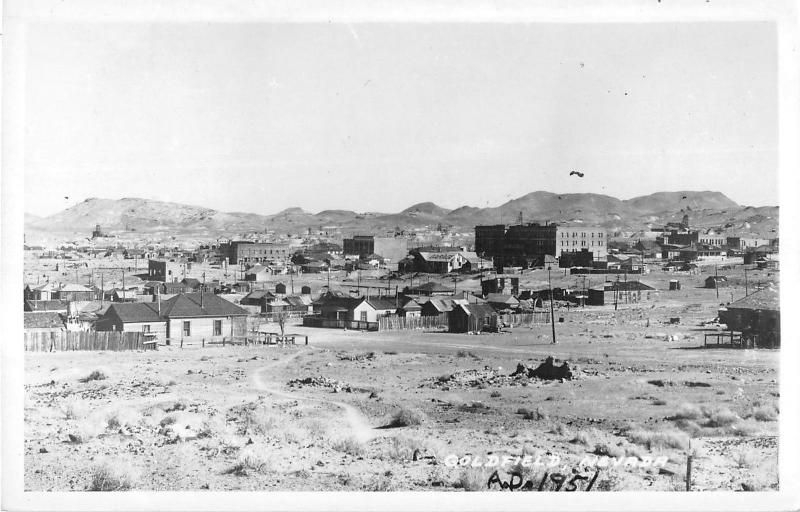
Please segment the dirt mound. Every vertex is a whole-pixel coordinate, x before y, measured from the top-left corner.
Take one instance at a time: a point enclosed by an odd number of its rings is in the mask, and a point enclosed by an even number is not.
[[[522,375],[531,378],[535,378],[547,380],[561,380],[559,379],[570,380],[573,378],[573,372],[567,361],[564,361],[561,366],[555,366],[553,356],[548,356],[546,360],[535,369],[527,366],[523,363],[518,363],[516,370],[509,376],[514,377]]]

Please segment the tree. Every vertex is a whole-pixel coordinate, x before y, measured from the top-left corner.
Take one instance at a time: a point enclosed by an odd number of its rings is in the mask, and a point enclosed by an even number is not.
[[[286,321],[289,317],[289,313],[286,311],[281,311],[275,314],[275,319],[279,326],[281,332],[281,336],[284,337],[284,332]]]

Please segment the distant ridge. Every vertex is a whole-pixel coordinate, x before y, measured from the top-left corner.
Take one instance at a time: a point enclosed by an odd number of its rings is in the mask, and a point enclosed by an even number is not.
[[[544,222],[597,224],[612,230],[640,230],[672,220],[678,220],[687,213],[695,226],[713,225],[758,232],[777,228],[778,207],[743,207],[718,191],[698,191],[659,192],[624,200],[606,195],[589,193],[570,194],[536,191],[521,196],[496,207],[480,208],[467,205],[451,210],[429,202],[417,203],[397,213],[360,213],[348,210],[325,210],[315,214],[298,207],[288,208],[270,216],[243,212],[227,213],[204,207],[139,198],[108,199],[92,198],[45,218],[25,214],[26,231],[89,233],[97,223],[106,231],[168,232],[231,235],[243,232],[272,230],[297,233],[308,228],[335,226],[345,231],[373,232],[398,228],[404,229],[428,226],[451,226],[469,231],[478,224],[516,223],[521,214],[523,222]]]

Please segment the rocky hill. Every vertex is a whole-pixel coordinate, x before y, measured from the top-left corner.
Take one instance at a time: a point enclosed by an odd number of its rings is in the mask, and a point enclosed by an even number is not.
[[[288,233],[300,233],[310,228],[314,230],[334,226],[346,233],[358,232],[367,233],[394,228],[409,229],[426,226],[452,226],[463,231],[469,231],[478,224],[516,223],[521,215],[523,222],[545,221],[566,224],[600,225],[612,231],[635,232],[679,220],[688,213],[692,225],[703,228],[720,227],[761,236],[776,236],[778,224],[778,207],[748,207],[739,205],[720,192],[706,191],[661,192],[625,200],[602,194],[561,194],[539,191],[527,194],[496,207],[482,208],[464,206],[450,210],[429,202],[418,203],[398,213],[361,213],[348,210],[327,210],[314,214],[299,208],[290,208],[272,215],[262,215],[238,212],[228,213],[202,207],[137,198],[127,198],[116,200],[91,198],[61,212],[47,217],[25,216],[26,231],[76,233],[89,234],[97,223],[107,232],[126,232],[192,234],[215,236],[234,236],[239,233],[271,230]]]

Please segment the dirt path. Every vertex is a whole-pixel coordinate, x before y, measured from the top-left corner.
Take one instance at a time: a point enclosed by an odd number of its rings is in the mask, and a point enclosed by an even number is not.
[[[285,398],[319,402],[334,405],[343,410],[344,414],[344,418],[352,430],[352,435],[360,442],[364,443],[379,435],[385,435],[384,431],[377,431],[369,423],[362,413],[356,408],[349,404],[337,401],[303,395],[298,393],[289,393],[281,390],[278,383],[266,381],[262,376],[265,371],[287,363],[299,356],[303,352],[298,352],[290,356],[262,367],[254,372],[253,377],[253,381],[256,389],[277,396]]]

